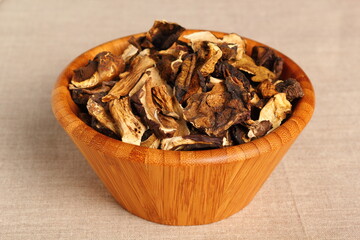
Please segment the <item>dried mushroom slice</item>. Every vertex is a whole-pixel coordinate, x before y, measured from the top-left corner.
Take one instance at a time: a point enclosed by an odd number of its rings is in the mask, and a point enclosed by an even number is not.
[[[71,91],[72,98],[74,101],[76,103],[80,105],[86,105],[90,97],[95,94],[104,94],[104,95],[112,88],[103,82],[102,85],[96,88],[89,89],[77,88],[74,85],[70,84],[69,83],[69,88]]]
[[[276,89],[275,84],[270,80],[264,80],[258,85],[258,89],[260,92],[263,98],[269,98],[273,96],[278,93],[279,93]]]
[[[192,48],[194,52],[195,52],[199,51],[203,42],[221,43],[221,40],[215,37],[211,32],[207,31],[199,31],[201,32],[196,32],[188,35],[182,36],[186,39],[190,41],[190,45]]]
[[[196,63],[196,55],[194,54],[189,54],[184,60],[181,66],[181,69],[175,81],[175,84],[174,91],[176,99],[181,103],[184,101],[184,97],[185,95],[188,91],[190,87],[192,78]]]
[[[146,34],[146,39],[150,41],[158,51],[159,50],[167,49],[178,39],[181,34],[185,29],[179,25],[175,23],[170,23],[165,21],[161,21],[157,20],[152,27]]]
[[[115,133],[117,133],[116,126],[113,121],[113,120],[104,107],[99,103],[92,98],[90,98],[87,103],[87,109],[90,115],[94,117],[97,121],[110,130]]]
[[[152,79],[150,78],[146,80],[146,81],[143,87],[136,93],[132,97],[133,104],[139,114],[142,118],[142,119],[149,127],[154,132],[157,137],[161,139],[167,137],[172,137],[176,131],[179,125],[174,118],[162,115],[157,107],[154,102],[151,89],[152,89]]]
[[[101,52],[93,59],[97,64],[97,68],[95,72],[87,79],[83,80],[79,82],[77,76],[79,75],[76,71],[71,82],[75,87],[80,88],[91,88],[96,86],[102,82],[111,80],[125,70],[125,66],[124,62],[122,58],[114,55],[109,52]]]
[[[223,142],[222,138],[212,137],[207,136],[203,135],[190,135],[186,136],[179,136],[170,138],[166,138],[161,141],[161,149],[166,150],[183,150],[185,151],[190,150],[205,149],[218,148],[222,147]]]
[[[295,79],[291,78],[287,79],[287,80],[277,83],[275,87],[278,92],[282,92],[286,93],[286,97],[290,102],[297,98],[300,98],[304,96],[300,83]]]
[[[132,44],[129,44],[127,48],[126,48],[121,56],[125,64],[126,64],[131,61],[129,60],[138,54],[139,50],[139,49]]]
[[[165,85],[160,85],[162,86],[156,86],[151,89],[153,97],[154,102],[160,110],[160,111],[163,115],[171,117],[175,119],[179,119],[181,117],[174,111],[173,101],[171,97],[168,93]]]
[[[258,138],[264,136],[272,127],[272,123],[268,120],[264,120],[262,121],[254,121],[249,127],[248,137],[251,139],[254,138]]]
[[[155,134],[150,135],[146,140],[145,140],[141,142],[140,146],[151,148],[153,148],[157,149],[160,145],[160,139],[157,138]]]
[[[79,82],[83,81],[89,78],[96,72],[98,64],[96,61],[89,60],[86,66],[78,68],[79,69],[74,70],[74,74],[72,80],[72,81]]]
[[[142,136],[146,130],[146,128],[132,112],[130,104],[129,96],[124,98],[111,100],[109,104],[109,109],[117,127],[118,133],[120,135],[123,142],[130,143],[136,145],[140,145]]]
[[[242,58],[235,61],[231,61],[230,64],[239,69],[246,72],[251,74],[254,75],[251,79],[252,81],[257,82],[261,82],[267,79],[271,79],[272,80],[276,79],[276,75],[272,72],[266,68],[261,66],[257,66],[252,58],[245,54],[244,54]]]
[[[236,44],[237,48],[237,52],[236,59],[238,60],[242,58],[245,52],[246,48],[246,41],[244,40],[238,35],[234,33],[230,33],[232,34],[225,35],[222,40],[224,42],[228,44]]]
[[[235,125],[234,125],[229,129],[229,133],[234,144],[238,145],[239,144],[245,143],[250,141],[250,140],[247,136],[246,132],[248,131],[245,127],[239,124]]]
[[[205,61],[202,65],[199,70],[201,74],[205,77],[209,75],[214,71],[215,67],[215,66],[218,61],[222,56],[222,52],[221,49],[215,44],[210,42],[206,44],[209,50]]]
[[[252,52],[251,56],[254,60],[257,65],[266,67],[266,68],[275,73],[277,79],[280,75],[281,75],[283,67],[283,62],[282,58],[277,55],[273,50],[268,47],[262,46],[254,46],[252,50]]]
[[[271,98],[262,109],[260,112],[259,121],[269,120],[272,125],[272,129],[275,129],[280,126],[281,122],[286,118],[287,114],[291,112],[291,108],[292,106],[290,102],[286,99],[286,94],[284,93],[278,93]]]
[[[184,115],[185,119],[193,124],[197,128],[202,129],[210,136],[223,137],[226,131],[233,125],[249,118],[250,112],[239,98],[232,98],[230,93],[228,92],[223,84],[215,84],[211,91],[207,92],[197,93],[190,97],[187,102],[188,104],[184,110]]]
[[[107,102],[114,99],[119,99],[120,97],[128,95],[131,90],[135,85],[138,81],[143,73],[149,68],[155,64],[154,60],[148,56],[142,56],[138,55],[133,61],[130,67],[129,74],[114,85],[114,86],[109,92],[102,100],[103,102]]]

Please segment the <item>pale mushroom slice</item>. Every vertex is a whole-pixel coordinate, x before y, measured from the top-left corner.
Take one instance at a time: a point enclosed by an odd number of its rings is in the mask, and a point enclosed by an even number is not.
[[[268,120],[264,120],[260,121],[253,121],[253,123],[249,126],[249,130],[248,134],[247,134],[250,139],[257,138],[261,137],[267,134],[267,133],[272,127],[272,125],[270,121]]]
[[[136,145],[140,145],[142,136],[146,130],[146,128],[133,113],[131,109],[129,97],[124,98],[111,100],[109,104],[109,109],[112,116],[118,129],[118,133],[121,137],[122,141],[128,143]]]
[[[87,107],[89,114],[95,118],[97,120],[104,126],[113,132],[117,134],[116,126],[113,121],[113,120],[106,111],[104,107],[99,103],[95,101],[91,98],[90,97],[87,103]]]
[[[179,119],[180,118],[179,114],[175,111],[172,99],[170,95],[168,93],[165,85],[159,85],[161,86],[156,86],[151,89],[153,97],[154,102],[160,110],[160,111],[163,115],[171,117],[175,119]]]
[[[273,130],[280,126],[281,122],[286,118],[287,114],[291,112],[291,107],[292,107],[291,103],[287,100],[286,95],[285,93],[278,93],[273,96],[266,104],[262,109],[260,112],[259,121],[269,120],[272,125],[272,129],[270,130]]]
[[[107,102],[114,99],[119,99],[120,97],[128,95],[131,90],[136,84],[144,72],[149,68],[155,64],[154,60],[148,56],[141,56],[139,55],[134,58],[130,67],[129,74],[114,85],[114,87],[110,90],[108,94],[102,98],[102,102]]]
[[[161,141],[161,149],[166,150],[188,150],[205,149],[218,148],[223,146],[223,139],[221,138],[215,137],[211,137],[204,135],[190,135],[186,136],[178,136],[170,138],[166,138]]]
[[[77,76],[75,72],[71,82],[75,87],[80,88],[90,88],[94,87],[102,82],[111,80],[125,70],[125,66],[124,62],[122,58],[114,55],[109,52],[101,52],[94,58],[94,62],[96,62],[97,66],[96,70],[92,75],[92,76],[87,79],[81,81],[77,81]]]
[[[139,52],[138,48],[131,44],[129,44],[127,48],[126,48],[121,56],[125,64],[127,64],[130,60],[133,57]]]
[[[205,42],[219,43],[222,41],[219,39],[209,31],[200,31],[187,35],[185,35],[182,37],[190,41],[190,44],[195,53],[196,52],[201,48],[201,46],[202,42],[207,41]]]
[[[238,60],[242,58],[245,54],[244,55],[246,48],[246,41],[239,36],[238,34],[233,33],[225,35],[222,39],[222,42],[224,42],[230,45],[231,47],[231,44],[235,44],[237,47],[237,52],[236,59]]]

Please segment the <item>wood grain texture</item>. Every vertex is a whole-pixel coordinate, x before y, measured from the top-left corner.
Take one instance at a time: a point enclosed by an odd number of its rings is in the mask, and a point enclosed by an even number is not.
[[[146,148],[125,143],[108,137],[97,132],[80,120],[77,116],[79,109],[72,100],[68,88],[68,84],[72,76],[73,70],[84,65],[98,53],[102,51],[110,51],[115,54],[119,54],[127,47],[129,36],[105,43],[84,53],[71,62],[60,75],[57,81],[52,94],[52,107],[55,115],[60,124],[72,139],[104,184],[121,206],[130,212],[144,219],[162,224],[177,225],[193,225],[206,224],[224,219],[239,211],[249,203],[308,122],[313,114],[315,102],[314,90],[310,81],[301,68],[290,59],[281,53],[275,50],[284,60],[284,71],[282,75],[283,79],[290,77],[296,78],[303,88],[305,95],[295,106],[292,116],[278,128],[266,136],[248,143],[221,149],[197,151],[168,151]],[[247,38],[247,52],[255,45],[264,45]],[[222,37],[225,33],[213,32],[217,37]],[[188,30],[183,34],[188,34],[197,30]],[[144,35],[142,33],[134,36]]]

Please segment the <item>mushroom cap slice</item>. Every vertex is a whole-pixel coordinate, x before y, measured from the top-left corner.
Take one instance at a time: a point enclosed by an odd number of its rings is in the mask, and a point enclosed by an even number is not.
[[[87,107],[89,114],[95,118],[97,120],[104,126],[112,131],[112,132],[117,133],[116,125],[114,124],[113,120],[110,115],[106,112],[105,108],[99,103],[93,100],[93,98],[89,98],[88,102],[87,103]]]
[[[109,109],[112,116],[115,122],[117,127],[118,133],[121,137],[123,142],[130,143],[136,145],[140,145],[142,136],[146,130],[146,128],[132,112],[130,104],[129,96],[124,98],[111,100],[109,104]]]

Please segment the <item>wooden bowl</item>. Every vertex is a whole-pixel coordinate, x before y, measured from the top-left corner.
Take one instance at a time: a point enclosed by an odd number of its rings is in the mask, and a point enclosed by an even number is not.
[[[289,58],[275,50],[284,60],[284,71],[281,79],[292,77],[299,81],[304,91],[305,95],[294,107],[292,115],[279,127],[266,136],[245,144],[220,149],[197,151],[168,151],[137,146],[125,143],[108,137],[96,131],[78,118],[79,109],[76,104],[72,101],[68,87],[74,69],[84,65],[98,53],[102,51],[110,51],[115,54],[121,54],[128,44],[129,36],[111,41],[98,46],[82,54],[70,63],[60,75],[52,92],[52,105],[53,111],[58,121],[80,150],[109,191],[121,206],[128,211],[140,217],[153,222],[171,225],[195,225],[212,223],[228,217],[245,207],[253,198],[278,163],[309,121],[314,111],[315,98],[312,84],[301,68]],[[255,45],[264,45],[247,38],[247,52]],[[218,37],[222,37],[226,33],[212,32]],[[188,30],[183,34],[187,34],[200,30]],[[144,33],[133,35],[138,37]]]

